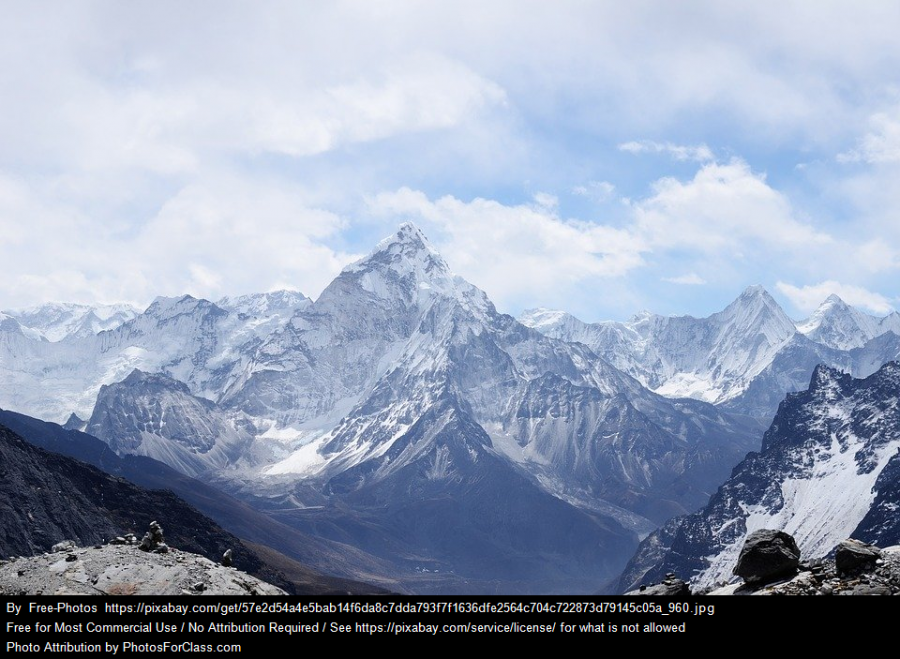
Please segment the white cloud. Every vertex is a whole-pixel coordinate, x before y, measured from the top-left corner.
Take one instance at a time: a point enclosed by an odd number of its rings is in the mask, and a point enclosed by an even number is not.
[[[239,86],[224,85],[216,80],[189,81],[161,88],[100,85],[96,80],[86,80],[62,103],[54,122],[35,135],[35,141],[68,166],[90,171],[132,168],[163,174],[191,173],[207,161],[218,161],[232,153],[275,152],[297,157],[324,153],[340,147],[423,131],[456,127],[477,116],[483,110],[505,104],[504,90],[459,63],[436,55],[417,55],[369,72],[367,77],[317,88],[269,87],[257,90],[250,80],[239,81]]]
[[[665,277],[661,280],[671,283],[682,285],[703,285],[708,282],[694,272],[683,275],[674,277]]]
[[[622,276],[643,263],[641,253],[646,248],[640,239],[626,230],[559,218],[553,206],[531,205],[507,206],[496,201],[477,198],[467,203],[449,195],[432,201],[424,193],[404,188],[395,192],[379,194],[370,200],[369,208],[372,213],[395,220],[410,218],[423,225],[454,270],[483,289],[503,308],[515,307],[519,303],[558,297],[561,290],[599,278]]]
[[[674,144],[670,142],[661,143],[649,140],[642,141],[631,141],[618,145],[618,150],[634,154],[650,153],[665,154],[679,161],[687,161],[708,162],[714,160],[714,156],[711,150],[704,144],[692,146]]]
[[[900,162],[900,107],[889,113],[877,113],[870,117],[869,122],[870,130],[861,138],[857,147],[853,150],[839,155],[838,162],[864,162],[870,164],[895,163]]]
[[[539,192],[533,195],[534,202],[539,208],[549,210],[547,211],[552,211],[558,207],[559,203],[558,197],[549,193]]]
[[[485,290],[503,308],[514,308],[518,304],[548,304],[547,296],[557,296],[575,286],[591,289],[652,263],[670,271],[701,260],[718,268],[736,269],[726,275],[740,286],[755,280],[777,260],[781,268],[828,268],[835,251],[853,255],[854,245],[838,244],[832,236],[801,220],[786,196],[768,185],[764,175],[753,172],[747,163],[736,159],[726,164],[706,163],[686,182],[667,177],[656,181],[648,198],[629,203],[627,216],[616,225],[585,222],[561,217],[555,196],[535,194],[535,204],[507,205],[480,197],[467,202],[450,195],[431,200],[425,193],[407,188],[374,196],[368,206],[373,215],[397,222],[408,219],[421,223],[456,271]],[[709,282],[694,271],[678,276],[664,277],[662,281],[682,285],[702,285]]]
[[[634,204],[637,231],[653,245],[664,248],[681,248],[722,255],[737,255],[761,246],[782,251],[831,243],[831,236],[799,220],[789,200],[766,183],[765,176],[754,173],[746,162],[736,159],[727,164],[707,164],[701,167],[691,180],[684,182],[671,178],[664,178],[656,182],[651,196]]]
[[[797,309],[806,314],[812,313],[829,295],[835,294],[849,304],[881,315],[889,314],[893,309],[892,301],[879,293],[868,290],[860,286],[845,284],[829,280],[816,284],[799,287],[780,281],[776,284],[777,289],[790,300]]]
[[[603,202],[612,198],[615,193],[615,186],[611,183],[607,181],[589,181],[587,184],[575,186],[571,192],[576,195],[586,197],[598,202]]]
[[[310,207],[301,195],[264,183],[255,183],[227,177],[197,183],[186,187],[168,201],[147,224],[129,247],[135,250],[134,263],[150,276],[155,270],[165,275],[167,291],[189,290],[205,297],[270,290],[277,281],[287,281],[307,295],[316,296],[353,256],[329,248],[323,242],[346,227],[345,222],[333,213]],[[182,264],[192,264],[185,273]]]
[[[162,292],[237,293],[285,281],[312,295],[349,255],[331,244],[362,245],[355,208],[365,196],[406,186],[431,192],[411,212],[435,215],[432,225],[457,269],[471,268],[473,282],[518,296],[552,287],[553,277],[591,289],[651,261],[661,273],[710,272],[682,259],[686,253],[740,264],[748,281],[757,281],[763,260],[779,258],[787,281],[853,280],[853,271],[890,272],[897,264],[896,190],[889,167],[855,186],[827,185],[829,217],[810,222],[783,190],[825,198],[803,185],[835,162],[822,159],[855,140],[861,124],[869,130],[846,158],[881,164],[898,161],[898,121],[895,79],[900,64],[899,5],[784,2],[777,11],[758,3],[606,3],[497,2],[370,3],[220,3],[216,9],[164,0],[156,3],[10,3],[0,27],[0,96],[9,100],[0,113],[0,261],[5,269],[0,294],[31,304],[46,298],[133,299]],[[601,202],[633,191],[659,175],[667,157],[699,165],[692,180],[660,179],[643,200],[601,207],[614,227],[568,220],[548,196],[514,202],[518,190],[565,190]],[[784,155],[818,163],[802,175],[783,172]],[[754,172],[743,162],[715,163],[729,150],[755,153]],[[489,243],[464,252],[466,228]],[[621,143],[624,153],[658,153],[666,158],[630,158],[607,147]],[[779,174],[777,190],[758,171],[767,167]],[[840,216],[850,196],[861,212]]]
[[[291,99],[272,99],[258,105],[248,98],[250,115],[255,119],[250,130],[251,146],[257,144],[263,148],[296,156],[305,156],[324,152],[341,145],[382,139],[393,135],[434,129],[451,128],[470,119],[486,108],[504,104],[507,96],[498,85],[476,74],[465,66],[443,57],[421,55],[409,59],[374,77],[374,81],[365,79],[324,89],[308,96]]]
[[[884,237],[861,244],[855,248],[851,257],[855,267],[872,273],[889,272],[897,269],[900,265],[900,252],[888,244]]]
[[[0,258],[10,274],[0,282],[0,296],[4,307],[26,306],[49,300],[92,302],[130,301],[144,304],[156,296],[189,293],[211,299],[224,295],[270,290],[283,281],[309,295],[316,295],[355,255],[335,250],[324,244],[347,226],[340,217],[309,205],[302,195],[251,179],[222,176],[203,179],[182,188],[140,226],[124,231],[117,225],[104,226],[49,201],[50,195],[18,186],[16,194],[0,195],[0,230],[10,227],[27,227],[27,231],[15,231],[15,240],[0,241]],[[0,191],[9,188],[0,177]]]

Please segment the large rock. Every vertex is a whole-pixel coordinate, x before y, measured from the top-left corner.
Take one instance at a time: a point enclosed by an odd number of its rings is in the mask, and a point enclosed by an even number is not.
[[[744,579],[746,583],[764,583],[793,574],[798,570],[800,551],[793,537],[783,531],[764,529],[751,533],[746,539],[733,572]]]
[[[881,551],[876,547],[868,545],[858,540],[852,538],[841,542],[836,551],[835,559],[836,567],[839,572],[848,572],[873,565],[877,559],[881,557]]]

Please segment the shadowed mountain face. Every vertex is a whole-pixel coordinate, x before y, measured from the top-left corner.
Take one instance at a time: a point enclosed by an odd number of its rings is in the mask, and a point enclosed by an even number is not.
[[[186,385],[162,374],[148,374],[136,369],[123,382],[101,387],[93,413],[85,428],[87,433],[108,439],[109,446],[117,453],[153,457],[160,459],[185,474],[195,476],[211,470],[220,470],[251,454],[252,437],[244,430],[233,426],[227,416],[212,402],[192,395]]]
[[[248,572],[259,572],[264,564],[253,552],[240,550],[240,541],[170,492],[147,490],[81,462],[33,446],[5,426],[0,426],[0,462],[3,472],[0,482],[0,505],[3,509],[3,532],[0,536],[0,551],[4,555],[26,555],[49,550],[52,545],[67,538],[83,545],[101,543],[128,532],[141,536],[155,519],[164,525],[169,544],[217,561],[228,548],[234,548],[239,566]]]
[[[748,455],[702,511],[673,521],[646,539],[626,570],[619,586],[625,590],[640,582],[655,581],[671,570],[703,588],[728,579],[747,534],[762,528],[783,530],[794,536],[805,558],[823,557],[848,536],[886,546],[900,542],[900,521],[895,513],[900,501],[896,478],[900,467],[900,365],[893,361],[862,381],[824,366],[817,367],[807,390],[787,396],[763,440],[762,451]]]
[[[269,517],[218,489],[179,472],[165,464],[143,456],[118,456],[102,441],[85,433],[67,430],[58,425],[0,409],[0,424],[12,430],[30,444],[54,454],[76,459],[74,464],[86,463],[116,477],[115,481],[127,480],[143,488],[167,495],[171,492],[240,538],[251,550],[248,555],[256,554],[262,557],[265,574],[275,574],[268,578],[297,593],[374,593],[397,589],[397,580],[382,577],[391,572],[388,564],[351,547],[306,535]],[[245,563],[240,552],[235,551],[235,563],[251,571],[256,568]],[[62,459],[53,464],[64,467],[73,462]],[[381,587],[360,582],[368,579],[382,583]],[[116,530],[115,536],[126,531]],[[286,578],[291,585],[282,584]]]

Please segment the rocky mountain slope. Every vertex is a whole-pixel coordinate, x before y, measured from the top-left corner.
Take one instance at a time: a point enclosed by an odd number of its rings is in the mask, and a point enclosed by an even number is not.
[[[0,320],[0,403],[86,428],[120,456],[153,458],[238,496],[296,535],[292,556],[302,556],[307,537],[320,541],[319,556],[340,563],[351,547],[375,574],[389,574],[437,589],[468,588],[557,589],[613,577],[640,537],[671,518],[700,508],[748,451],[758,448],[762,424],[780,400],[824,361],[860,375],[871,373],[900,352],[895,318],[873,319],[831,297],[809,320],[795,324],[761,287],[751,287],[723,311],[704,319],[643,314],[626,323],[585,324],[557,312],[531,313],[521,322],[498,312],[484,293],[456,275],[415,226],[406,224],[363,259],[347,267],[315,301],[289,291],[209,302],[188,296],[158,299],[145,311],[109,330],[46,341],[11,315]],[[668,525],[646,540],[658,555],[667,552],[674,529]],[[886,510],[875,505],[871,525],[884,525]]]
[[[218,560],[229,548],[233,551],[235,566],[295,593],[380,592],[377,587],[324,575],[268,547],[260,551],[225,530],[168,490],[172,488],[188,492],[195,500],[216,512],[230,498],[198,482],[193,488],[186,476],[179,482],[177,472],[145,458],[136,458],[136,465],[122,460],[96,439],[56,427],[59,435],[74,435],[63,441],[54,436],[53,425],[2,411],[0,423],[11,420],[26,434],[48,444],[70,444],[70,449],[115,472],[137,474],[147,484],[160,489],[146,489],[80,461],[36,447],[4,425],[0,425],[0,505],[3,517],[3,532],[0,536],[0,557],[25,556],[44,552],[65,538],[86,546],[104,542],[129,532],[140,535],[154,519],[166,524],[170,546]],[[290,536],[297,532],[280,526],[237,501],[230,501],[239,509],[222,516],[240,530],[256,530],[254,536],[290,550],[301,544]],[[305,554],[322,559],[322,542],[305,540]],[[352,561],[354,553],[349,551],[341,560]],[[280,534],[282,543],[273,541]],[[342,555],[333,548],[332,555]]]
[[[107,438],[109,446],[117,453],[153,457],[192,477],[207,471],[223,469],[242,459],[252,461],[251,445],[253,438],[247,431],[233,425],[225,413],[209,400],[192,395],[186,385],[163,374],[149,374],[136,369],[121,382],[101,386],[93,412],[84,431],[98,437]]]
[[[46,550],[62,539],[71,539],[86,545],[102,542],[128,531],[139,533],[154,519],[179,519],[181,523],[172,529],[171,543],[193,552],[217,557],[240,541],[169,492],[145,490],[119,478],[113,477],[91,466],[36,448],[4,426],[0,426],[0,462],[2,470],[0,505],[3,509],[4,532],[0,540],[0,553],[5,556],[34,554]],[[261,563],[248,554],[246,568],[252,571],[261,567]]]
[[[697,587],[707,587],[731,578],[730,570],[747,535],[759,528],[780,529],[793,535],[804,555],[813,559],[825,556],[847,536],[884,546],[900,543],[900,519],[895,514],[900,502],[897,485],[900,466],[900,364],[891,361],[866,379],[857,379],[823,365],[816,368],[807,390],[790,395],[783,401],[758,453],[752,453],[740,463],[702,511],[671,522],[644,541],[619,582],[623,590],[671,571],[688,576]]]
[[[218,489],[175,470],[167,465],[143,456],[118,456],[104,442],[87,434],[12,412],[0,410],[0,422],[34,446],[93,465],[107,474],[123,478],[147,490],[168,490],[235,535],[275,571],[283,573],[299,593],[350,593],[368,594],[402,589],[395,578],[385,577],[391,573],[389,564],[348,545],[305,534],[276,520]],[[63,460],[55,463],[65,468],[69,463]],[[241,553],[234,559],[241,565]],[[215,552],[204,554],[215,558]]]
[[[760,529],[749,535],[744,543],[733,569],[734,582],[724,586],[700,588],[679,578],[675,573],[668,573],[660,583],[644,584],[624,594],[630,596],[645,597],[702,595],[721,596],[743,595],[764,596],[781,595],[804,596],[883,596],[900,595],[900,546],[896,545],[882,548],[853,539],[841,541],[826,558],[805,559],[791,534],[771,529]]]

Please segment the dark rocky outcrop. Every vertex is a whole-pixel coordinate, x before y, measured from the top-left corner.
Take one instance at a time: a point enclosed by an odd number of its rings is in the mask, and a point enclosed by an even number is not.
[[[165,542],[163,530],[160,524],[155,520],[150,523],[150,527],[140,543],[139,548],[144,551],[150,551],[158,553],[166,553],[169,549]]]
[[[872,561],[870,555],[851,569],[843,570],[838,569],[836,561],[830,558],[820,559],[809,563],[801,562],[798,573],[793,578],[768,584],[735,584],[710,591],[710,595],[839,595],[849,596],[866,595],[900,595],[900,545],[881,549],[865,545],[855,540],[846,540],[836,550],[846,556],[848,546],[853,547],[853,552],[859,559],[866,554],[856,552],[861,547],[879,555]]]
[[[890,362],[862,381],[823,365],[816,368],[807,391],[787,395],[758,452],[751,453],[737,466],[701,511],[672,521],[643,540],[620,579],[619,591],[633,590],[637,584],[658,580],[668,571],[689,577],[696,588],[714,588],[730,580],[732,569],[748,535],[751,515],[768,519],[766,526],[788,530],[796,536],[807,560],[824,558],[847,536],[884,547],[900,544],[900,517],[896,513],[900,497],[900,409],[896,404],[900,389],[900,362]]]

